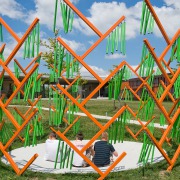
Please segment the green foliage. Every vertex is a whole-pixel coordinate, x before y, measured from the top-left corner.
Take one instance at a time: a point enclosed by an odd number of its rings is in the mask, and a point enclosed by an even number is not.
[[[54,64],[54,53],[56,46],[56,40],[58,36],[59,32],[59,30],[56,30],[54,33],[54,37],[50,37],[49,36],[48,41],[42,41],[41,40],[40,45],[46,48],[46,51],[42,53],[42,56],[41,56],[44,61],[46,62],[45,67],[46,65],[49,69],[50,68],[50,64]]]

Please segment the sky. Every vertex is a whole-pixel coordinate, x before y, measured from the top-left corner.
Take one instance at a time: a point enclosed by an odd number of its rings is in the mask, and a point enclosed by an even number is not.
[[[84,60],[97,74],[103,77],[107,76],[114,66],[120,64],[124,60],[128,62],[134,69],[140,62],[143,43],[143,39],[147,38],[152,46],[155,47],[155,52],[159,57],[166,46],[166,43],[156,25],[155,26],[153,34],[140,35],[140,21],[141,17],[142,1],[132,0],[116,0],[112,1],[108,0],[70,0],[103,34],[120,18],[124,15],[126,23],[126,54],[124,57],[121,53],[106,54],[106,46],[107,40],[102,41],[102,43],[87,56]],[[53,30],[54,8],[55,0],[0,0],[0,15],[13,30],[21,37],[36,17],[40,19],[40,32],[41,40],[46,41],[49,37],[53,37]],[[65,34],[63,28],[60,10],[60,6],[58,6],[57,26],[60,30],[59,35],[78,55],[82,55],[99,37],[81,20],[75,15],[72,32]],[[180,0],[150,0],[150,1],[164,28],[170,40],[180,27]],[[5,51],[4,53],[6,59],[17,43],[4,28],[3,30],[4,38],[6,45]],[[23,46],[16,55],[16,59],[20,61],[22,66],[25,66],[31,60],[27,59],[22,59],[23,53]],[[48,73],[47,69],[44,65],[45,63],[41,60],[40,72]],[[89,76],[85,68],[81,67],[81,74],[85,76]],[[44,52],[47,50],[43,47],[40,47],[40,51]],[[9,63],[9,67],[13,70],[13,63]]]

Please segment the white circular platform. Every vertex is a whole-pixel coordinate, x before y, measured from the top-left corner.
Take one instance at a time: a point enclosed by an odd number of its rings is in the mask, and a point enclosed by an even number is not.
[[[24,147],[16,149],[10,152],[11,155],[13,159],[17,164],[19,168],[22,168],[33,155],[37,153],[39,155],[35,161],[31,165],[28,169],[34,171],[46,173],[85,173],[96,172],[92,167],[80,168],[71,167],[73,168],[71,169],[58,169],[60,164],[57,164],[57,169],[55,169],[54,168],[54,162],[46,161],[44,160],[45,150],[45,143],[41,143],[43,144],[38,144],[37,146],[24,148]],[[120,162],[112,171],[118,171],[125,170],[134,169],[139,167],[138,160],[140,153],[142,145],[142,143],[141,143],[125,141],[122,143],[118,143],[114,144],[114,147],[119,154],[119,156],[122,152],[126,152],[127,154]],[[157,148],[155,148],[154,157],[154,163],[158,162],[164,159],[160,152],[159,152]],[[9,164],[5,157],[2,157],[2,162],[6,164]],[[103,170],[101,171],[105,171],[108,167],[103,167],[99,169]],[[86,142],[89,140],[83,140]]]

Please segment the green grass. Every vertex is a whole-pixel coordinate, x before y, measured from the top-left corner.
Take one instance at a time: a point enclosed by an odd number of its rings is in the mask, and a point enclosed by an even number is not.
[[[176,163],[172,171],[170,172],[166,172],[168,165],[166,161],[164,160],[158,163],[154,164],[149,164],[144,168],[140,168],[132,170],[126,171],[114,172],[110,173],[106,179],[111,180],[121,179],[124,180],[134,180],[145,179],[152,180],[156,179],[169,180],[176,180],[180,179],[180,157]],[[28,170],[21,176],[17,176],[11,167],[4,164],[0,162],[0,179],[20,179],[24,180],[28,179],[35,180],[51,180],[55,179],[68,180],[85,180],[83,179],[92,180],[96,179],[100,176],[96,173],[88,174],[47,174],[36,172],[32,172]],[[102,115],[106,115],[106,111],[108,116],[113,116],[117,111],[120,107],[118,103],[116,103],[117,108],[114,110],[114,101],[102,100],[90,100],[86,105],[86,109],[90,112],[94,114]],[[90,139],[96,134],[99,129],[89,118],[85,117],[81,117],[80,120],[81,126],[80,124],[80,129],[85,135],[85,139]],[[49,111],[43,111],[43,116],[44,136],[38,139],[38,143],[46,142],[45,141],[50,131],[49,126]],[[174,152],[177,148],[177,144],[173,143],[173,147],[169,147],[166,143],[163,147],[172,159]],[[135,111],[137,110],[138,106],[138,102],[125,102],[121,102],[120,105],[124,105],[126,103]],[[22,142],[17,138],[12,145],[12,150],[23,146]],[[133,125],[132,124],[128,126],[136,133],[141,126]],[[65,135],[70,139],[74,139],[74,135],[72,129]],[[134,140],[127,131],[124,140],[133,141]],[[171,103],[165,101],[164,106],[168,111],[172,105]],[[155,131],[157,140],[161,138],[161,133],[157,128]],[[44,107],[48,107],[48,101],[43,100],[42,103]],[[159,111],[157,107],[155,107],[155,113],[156,117],[159,117]],[[143,133],[142,132],[138,138],[138,141],[142,141],[143,137]],[[20,109],[22,113],[26,111],[27,107],[22,107],[18,109]],[[107,121],[105,120],[98,120],[103,126]],[[61,126],[61,131],[65,130],[65,126]],[[10,128],[14,128],[9,122],[8,125]],[[26,105],[26,102],[21,104]],[[13,108],[8,108],[11,110]],[[23,133],[20,134],[23,135]]]

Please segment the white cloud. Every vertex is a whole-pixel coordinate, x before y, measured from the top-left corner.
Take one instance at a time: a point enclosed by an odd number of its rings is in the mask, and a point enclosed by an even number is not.
[[[88,18],[102,33],[105,33],[123,14],[126,18],[126,34],[127,40],[130,39],[135,38],[139,33],[140,27],[140,23],[142,7],[142,2],[137,2],[134,6],[127,8],[125,4],[123,3],[119,3],[114,1],[109,3],[103,2],[94,2],[92,6],[91,6],[89,10],[90,16],[86,18]],[[167,33],[171,38],[179,28],[180,24],[180,1],[174,0],[164,0],[165,4],[165,6],[159,7],[154,6],[154,9],[158,16]],[[74,27],[78,29],[85,34],[91,36],[89,35],[94,35],[94,32],[88,28],[88,27],[84,22],[79,19],[75,19]],[[157,36],[162,36],[160,32],[157,28],[157,26],[155,26],[154,34]]]
[[[32,21],[36,18],[39,18],[40,20],[40,24],[45,25],[51,30],[53,29],[54,20],[54,16],[55,0],[34,0],[35,2],[35,10],[31,11],[28,12],[28,15],[26,20],[25,18],[25,22],[29,24],[33,22]],[[56,24],[57,26],[55,27],[62,29],[63,27],[62,19],[61,14],[60,7],[60,3],[58,3],[57,14]],[[72,0],[70,1],[74,4],[76,4],[80,1],[78,0]]]
[[[84,44],[81,43],[74,40],[68,40],[64,38],[61,37],[64,42],[66,42],[66,43],[72,50],[76,52],[77,51],[82,52],[80,51],[85,51],[85,49],[86,49]],[[47,45],[50,45],[49,41],[46,37],[46,33],[44,32],[42,32],[41,35],[41,40],[42,42],[46,42]],[[48,50],[45,46],[41,46],[40,50],[43,52],[48,51]]]
[[[108,76],[109,74],[109,72],[105,71],[105,70],[96,66],[91,66],[90,64],[90,68],[95,72],[101,77],[104,78]],[[82,77],[93,77],[91,73],[89,71],[88,72],[86,68],[82,66],[80,69],[80,73]]]
[[[35,10],[32,11],[32,10],[28,12],[27,20],[26,18],[25,21],[26,23],[31,24],[35,18],[39,18],[40,20],[40,24],[45,25],[50,29],[54,28],[53,27],[54,15],[54,11],[55,1],[49,0],[34,0],[35,2]],[[62,19],[58,17],[57,19],[57,23],[58,22]]]
[[[126,17],[126,25],[127,32],[126,30],[127,38],[128,39],[135,37],[137,33],[139,30],[139,25],[141,10],[141,3],[137,3],[135,6],[128,9],[125,4],[126,3],[119,3],[114,1],[110,3],[100,2],[99,3],[95,2],[93,4],[90,8],[89,10],[90,16],[86,18],[88,18],[102,33],[105,33],[121,16],[125,15]],[[82,21],[78,19],[79,20],[75,20],[75,24],[74,26],[85,34],[88,35],[94,35],[94,32],[87,27]]]
[[[79,42],[77,42],[73,40],[68,40],[64,38],[61,38],[68,44],[66,45],[70,45],[68,46],[76,52],[77,51],[85,51],[86,50],[85,45]]]
[[[4,53],[3,54],[5,59],[10,55],[17,44],[17,41],[10,36],[9,36],[7,41],[6,44],[4,51]],[[22,48],[16,53],[15,57],[18,58],[22,58],[23,56],[23,50],[22,52],[23,48]],[[1,45],[3,43],[0,43],[0,47]]]
[[[94,2],[88,10],[90,15],[87,18],[103,33],[105,33],[123,14],[126,18],[127,26],[126,30],[127,40],[134,38],[139,34],[140,22],[141,14],[142,2],[137,2],[134,6],[130,7],[126,7],[126,4],[122,2],[113,1],[108,3],[104,2]],[[35,10],[27,11],[21,4],[14,0],[0,0],[1,2],[0,10],[0,14],[4,16],[4,15],[14,19],[19,19],[24,20],[27,24],[31,24],[36,17],[40,19],[40,23],[47,26],[51,31],[53,27],[54,15],[54,5],[55,1],[49,0],[34,0],[35,4]],[[180,1],[174,0],[164,0],[164,6],[160,7],[154,6],[154,9],[168,34],[171,38],[178,29],[180,25]],[[73,28],[78,30],[87,35],[93,35],[95,34],[83,21],[78,18],[74,18]],[[62,28],[62,20],[60,11],[60,7],[58,8],[57,23],[57,27]],[[157,36],[162,36],[156,25],[154,33]],[[73,4],[77,4],[80,0],[71,0]]]
[[[160,8],[158,7],[154,7],[154,9],[157,14],[157,15],[166,31],[168,36],[171,37],[174,35],[179,28],[180,26],[180,20],[179,22],[180,16],[180,1],[170,0],[165,0],[165,2],[167,6],[164,6]],[[160,32],[157,27],[156,25],[155,28],[155,32],[154,32],[156,35],[161,37],[162,36]]]
[[[162,74],[162,73],[159,69],[157,65],[156,64],[153,68],[154,72],[153,74],[155,75],[158,74]],[[131,65],[131,66],[133,69],[134,70],[140,65]],[[132,78],[136,78],[137,77],[132,71]],[[165,69],[166,73],[170,73],[168,69],[166,67]],[[144,74],[146,74],[147,68],[144,68]],[[139,75],[140,68],[136,71]]]
[[[94,43],[94,41],[92,40],[87,42],[91,45],[95,44]]]
[[[174,8],[180,9],[180,1],[174,0],[164,0],[164,1],[168,6],[172,6]]]
[[[77,4],[79,1],[80,0],[70,0],[73,4]]]
[[[126,58],[126,56],[121,54],[115,53],[113,54],[107,54],[105,55],[105,59],[113,59]]]
[[[0,14],[3,16],[8,16],[9,18],[16,19],[20,19],[24,17],[25,16],[23,12],[24,8],[21,6],[22,5],[18,3],[14,0],[0,0]]]

